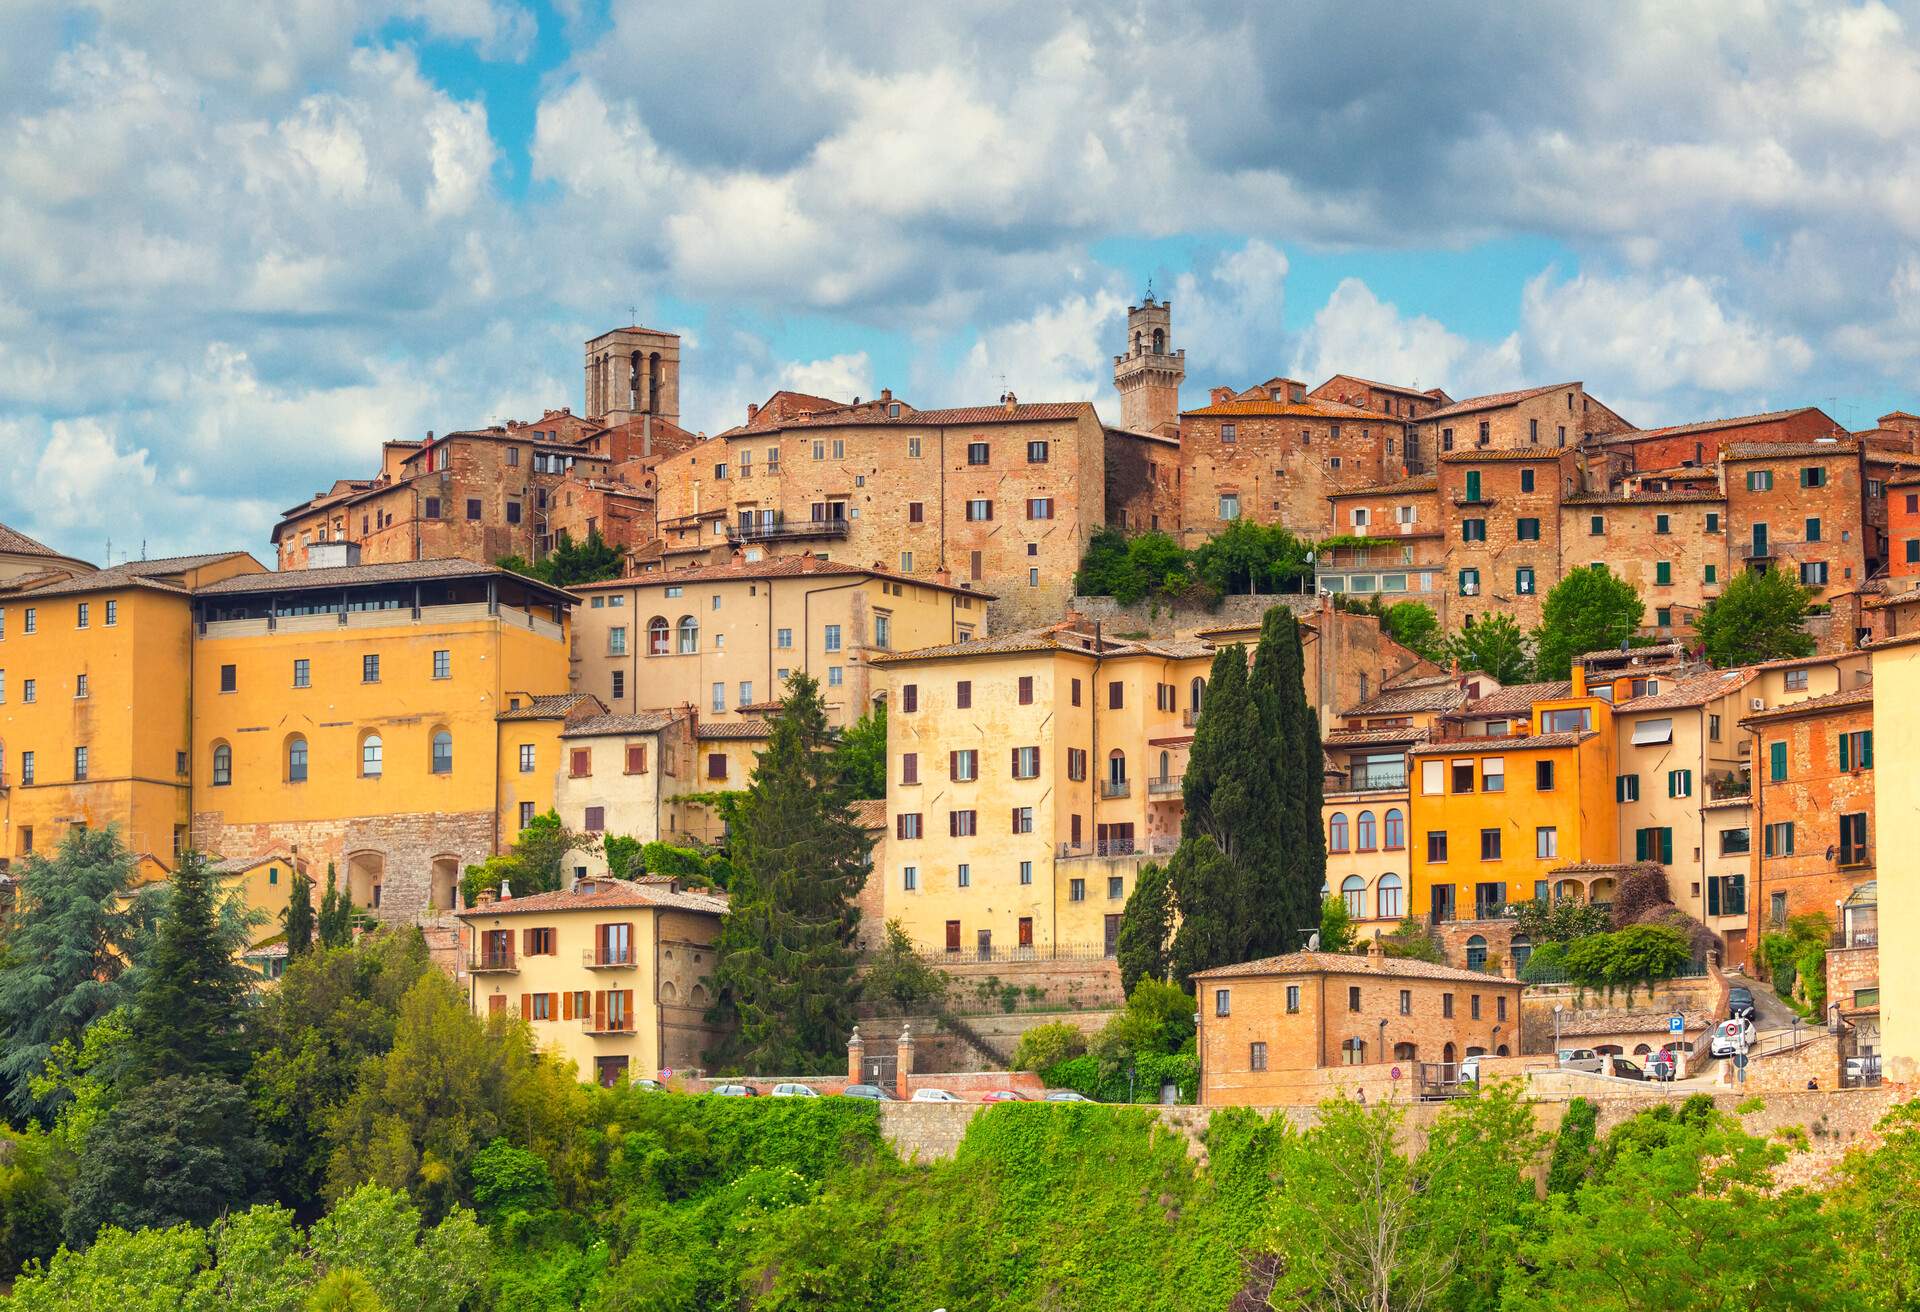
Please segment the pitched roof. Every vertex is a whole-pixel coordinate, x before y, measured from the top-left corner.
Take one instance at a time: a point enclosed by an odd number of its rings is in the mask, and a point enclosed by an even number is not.
[[[1716,488],[1694,490],[1644,490],[1631,493],[1582,493],[1565,496],[1562,500],[1563,506],[1630,506],[1640,504],[1713,503],[1725,501],[1726,496]]]
[[[1759,676],[1757,671],[1750,669],[1729,669],[1712,671],[1681,679],[1671,687],[1663,687],[1661,691],[1627,699],[1615,705],[1615,714],[1624,714],[1701,706],[1714,699],[1742,688]]]
[[[1610,863],[1596,863],[1578,862],[1551,868],[1550,873],[1580,876],[1617,875],[1647,870],[1664,872],[1664,868],[1656,863],[1644,862]]]
[[[1379,692],[1374,697],[1340,713],[1343,718],[1365,717],[1423,711],[1443,711],[1458,708],[1465,699],[1465,692],[1458,677],[1448,674],[1419,678]]]
[[[1092,402],[1073,402],[1001,404],[918,411],[902,402],[899,416],[890,416],[885,403],[865,403],[857,407],[786,416],[763,429],[734,428],[718,436],[737,436],[749,431],[766,432],[795,429],[854,426],[888,426],[910,428],[981,425],[1065,420],[1096,416]]]
[[[249,556],[245,551],[229,551],[125,562],[108,568],[54,581],[26,590],[26,596],[52,596],[140,588],[185,595],[188,589],[173,580],[178,575],[209,564],[237,557]]]
[[[860,565],[805,553],[797,555],[772,557],[756,561],[736,560],[721,564],[658,570],[572,586],[571,591],[582,593],[617,591],[629,588],[678,585],[703,582],[741,580],[766,580],[805,576],[856,576],[863,575],[992,600],[995,595],[919,575],[902,574],[882,565]]]
[[[566,604],[576,600],[570,593],[540,581],[492,565],[464,559],[450,558],[272,571],[239,575],[199,587],[195,595],[219,595],[241,593],[309,591],[400,582],[429,581],[492,577],[511,581]]]
[[[869,664],[891,664],[952,657],[1047,652],[1061,652],[1091,656],[1095,654],[1094,635],[1065,622],[1039,628],[902,652],[892,652],[869,657]],[[1170,659],[1210,658],[1216,650],[1212,644],[1196,639],[1151,639],[1136,641],[1104,641],[1098,653],[1105,659],[1142,655]]]
[[[1266,399],[1249,399],[1220,402],[1181,412],[1182,417],[1208,417],[1263,416],[1350,419],[1388,423],[1403,422],[1399,418],[1333,401],[1321,400],[1295,402]]]
[[[54,558],[65,558],[62,554],[4,524],[0,524],[0,553],[19,555],[30,555]]]
[[[1615,664],[1644,664],[1646,660],[1656,658],[1678,659],[1686,655],[1685,645],[1679,642],[1666,642],[1634,647],[1598,649],[1581,654],[1577,659],[1583,666]]]
[[[1508,406],[1544,394],[1579,385],[1571,382],[1467,398],[1429,412],[1420,418],[1422,422],[1429,420]]]
[[[1602,445],[1621,444],[1763,424],[1810,413],[1823,414],[1817,407],[1807,406],[1765,413],[1686,423],[1645,430],[1638,430],[1606,435],[1597,439],[1597,443]]]
[[[1813,697],[1752,713],[1742,719],[1740,723],[1767,722],[1807,715],[1818,715],[1833,711],[1843,711],[1863,706],[1871,707],[1873,702],[1873,689],[1870,683],[1863,686]]]
[[[874,830],[886,828],[886,799],[863,799],[854,801],[851,808],[856,822],[864,829]]]
[[[700,740],[749,740],[771,738],[772,726],[766,721],[757,717],[750,720],[728,721],[702,721],[696,726],[695,737]]]
[[[1426,726],[1402,726],[1391,728],[1355,729],[1330,729],[1324,736],[1324,746],[1330,748],[1395,744],[1425,741],[1431,732]]]
[[[575,707],[588,702],[598,702],[594,695],[583,692],[570,692],[558,694],[536,694],[526,704],[501,711],[496,716],[497,721],[514,721],[562,718]]]
[[[1859,450],[1859,442],[1849,439],[1837,439],[1783,443],[1730,443],[1722,448],[1722,460],[1739,460],[1843,454],[1853,454]]]
[[[568,724],[560,736],[568,738],[655,733],[689,716],[687,710],[650,710],[632,714],[605,714],[590,716]]]
[[[725,894],[699,894],[676,890],[671,880],[653,879],[633,880],[607,877],[579,882],[575,888],[496,900],[484,906],[475,906],[459,913],[459,918],[471,921],[497,916],[602,909],[649,909],[680,910],[724,914],[729,904]]]
[[[1336,374],[1331,377],[1314,389],[1316,391],[1339,378],[1362,384],[1368,388],[1395,393],[1424,400],[1431,400],[1444,395],[1443,389],[1431,389],[1423,390],[1412,387],[1381,382],[1350,374]]]
[[[1328,493],[1329,500],[1354,497],[1404,494],[1437,491],[1437,474],[1418,474],[1394,481]]]
[[[1468,451],[1455,451],[1439,455],[1440,462],[1451,464],[1474,464],[1492,461],[1556,461],[1569,453],[1570,448],[1550,447],[1539,445],[1525,445],[1511,448],[1478,448]]]
[[[1464,718],[1492,718],[1530,713],[1535,702],[1568,697],[1571,693],[1570,679],[1511,685],[1497,690],[1462,707],[1460,713]]]
[[[1596,735],[1591,731],[1569,732],[1532,735],[1471,738],[1452,738],[1431,742],[1411,748],[1410,755],[1436,755],[1496,751],[1550,749],[1572,747]]]
[[[1419,978],[1508,985],[1521,988],[1520,981],[1491,974],[1446,966],[1410,958],[1377,957],[1355,953],[1309,952],[1301,951],[1196,972],[1193,978],[1219,979],[1240,977],[1318,973],[1378,975],[1399,978]]]
[[[291,857],[278,851],[253,856],[220,858],[206,862],[206,870],[216,875],[229,875],[243,873],[269,863],[292,864]]]

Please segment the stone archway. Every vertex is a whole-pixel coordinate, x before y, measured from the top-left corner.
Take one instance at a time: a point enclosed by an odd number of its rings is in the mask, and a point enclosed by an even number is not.
[[[381,905],[386,872],[386,859],[384,853],[373,851],[362,851],[349,854],[347,860],[347,889],[356,910],[376,911]]]
[[[456,897],[459,886],[461,866],[460,859],[456,855],[441,854],[432,859],[429,898],[429,910],[437,912],[448,912],[456,909]]]

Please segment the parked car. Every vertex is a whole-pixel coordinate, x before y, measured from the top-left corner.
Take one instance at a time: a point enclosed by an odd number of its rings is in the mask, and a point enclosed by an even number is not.
[[[1081,1102],[1093,1102],[1096,1101],[1074,1090],[1068,1089],[1057,1089],[1045,1092],[1042,1100],[1048,1102],[1064,1103]]]
[[[936,1088],[922,1088],[914,1091],[911,1101],[918,1103],[959,1103],[965,1101],[950,1091]]]
[[[1478,1084],[1480,1056],[1474,1055],[1468,1057],[1458,1064],[1458,1082]]]
[[[1611,1073],[1615,1078],[1644,1081],[1648,1078],[1645,1071],[1636,1063],[1627,1058],[1616,1056],[1612,1059],[1611,1068]]]
[[[746,1097],[759,1096],[757,1090],[750,1085],[744,1084],[730,1083],[717,1086],[710,1091],[716,1096],[731,1097]]]
[[[879,1086],[871,1084],[853,1084],[847,1086],[841,1091],[843,1096],[878,1101],[894,1101],[893,1095]]]
[[[633,1088],[649,1091],[665,1091],[666,1087],[662,1082],[656,1079],[642,1077],[630,1081]]]
[[[1560,1069],[1600,1073],[1604,1065],[1601,1055],[1591,1048],[1561,1049],[1558,1054]]]
[[[1672,1051],[1658,1050],[1649,1055],[1647,1069],[1649,1078],[1660,1081],[1672,1081],[1677,1076],[1677,1061]]]
[[[1729,989],[1728,1016],[1733,1019],[1750,1018],[1756,1015],[1756,1006],[1753,993],[1748,987],[1736,986]]]
[[[790,1082],[776,1083],[771,1092],[771,1096],[777,1098],[791,1097],[816,1098],[821,1096],[817,1090],[806,1084]]]
[[[981,1101],[987,1103],[992,1103],[1030,1100],[1029,1096],[1014,1090],[992,1090],[983,1095]]]
[[[1739,1017],[1720,1022],[1716,1025],[1710,1040],[1710,1053],[1715,1058],[1729,1057],[1752,1044],[1755,1032],[1754,1021],[1749,1017]]]

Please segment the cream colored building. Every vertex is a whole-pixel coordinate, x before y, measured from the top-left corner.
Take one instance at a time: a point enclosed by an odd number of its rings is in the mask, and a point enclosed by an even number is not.
[[[703,817],[696,826],[688,825],[686,811],[704,809],[684,807],[679,798],[702,787],[695,777],[694,716],[684,709],[590,716],[570,723],[560,733],[562,766],[555,790],[556,810],[567,829],[598,837],[631,837],[643,843],[679,838],[707,828]],[[608,873],[604,852],[575,852],[570,864],[576,876]]]
[[[804,555],[655,572],[577,586],[572,674],[574,689],[596,695],[616,713],[671,707],[695,707],[706,720],[753,714],[778,700],[791,672],[808,672],[819,681],[832,726],[850,725],[868,710],[882,685],[869,675],[868,662],[877,655],[986,637],[986,595],[925,576],[913,577]]]
[[[1883,858],[1878,885],[1879,1029],[1884,1078],[1906,1084],[1920,1077],[1920,885],[1899,876],[1893,867],[1898,857]],[[1878,762],[1874,810],[1880,848],[1886,854],[1920,851],[1920,716],[1902,713],[1878,716],[1875,727]],[[1920,633],[1881,639],[1871,650],[1871,674],[1876,700],[1881,706],[1907,708],[1920,705]]]
[[[461,915],[469,948],[462,972],[476,1016],[511,1014],[528,1021],[538,1044],[575,1062],[580,1078],[610,1086],[636,1078],[659,1078],[700,1066],[716,1035],[704,1017],[712,996],[713,951],[727,903],[724,896],[686,890],[672,879],[586,879],[568,890],[483,902]]]
[[[900,919],[921,948],[979,959],[1047,953],[1111,954],[1124,904],[1144,860],[1173,852],[1183,813],[1181,781],[1214,650],[1203,641],[1098,642],[1093,635],[1062,626],[877,658],[888,677],[889,728],[886,848],[874,877],[883,881],[884,916]]]

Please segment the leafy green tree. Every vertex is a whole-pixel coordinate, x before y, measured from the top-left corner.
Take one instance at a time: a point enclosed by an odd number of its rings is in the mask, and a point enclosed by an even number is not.
[[[886,795],[887,773],[887,705],[883,700],[877,703],[854,724],[841,732],[833,751],[834,763],[856,800],[884,799]]]
[[[1066,1022],[1050,1022],[1025,1030],[1016,1046],[1011,1062],[1012,1069],[1043,1072],[1059,1063],[1079,1056],[1087,1050],[1086,1034],[1078,1027]]]
[[[1544,680],[1568,679],[1573,661],[1584,653],[1618,648],[1635,641],[1644,615],[1644,605],[1633,587],[1603,566],[1571,569],[1547,594],[1542,607],[1542,623],[1532,634],[1536,653],[1537,678]]]
[[[1116,940],[1116,956],[1123,992],[1130,995],[1140,978],[1164,979],[1168,969],[1168,956],[1174,921],[1171,887],[1166,869],[1159,862],[1147,862],[1139,871],[1133,891],[1124,906]]]
[[[1894,1312],[1920,1306],[1920,1101],[1896,1104],[1876,1126],[1877,1146],[1850,1152],[1841,1164],[1838,1185],[1825,1199],[1828,1222],[1838,1237],[1848,1286],[1860,1292],[1863,1306],[1873,1312]]]
[[[1235,643],[1216,652],[1183,781],[1185,807],[1181,841],[1166,868],[1180,918],[1170,953],[1176,975],[1183,983],[1196,971],[1248,959],[1253,927],[1252,886],[1246,871],[1243,841],[1280,811],[1282,804],[1272,758],[1248,684],[1245,648]]]
[[[1129,538],[1115,528],[1105,527],[1095,531],[1075,578],[1075,591],[1082,595],[1112,596],[1123,605],[1130,605],[1146,597],[1175,598],[1186,592],[1193,584],[1192,556],[1169,535],[1157,531],[1144,533]]]
[[[7,1103],[17,1115],[50,1121],[58,1105],[35,1098],[28,1081],[41,1074],[57,1042],[77,1042],[90,1023],[132,999],[138,980],[138,963],[144,958],[166,898],[164,885],[138,886],[135,859],[125,848],[115,827],[96,830],[70,829],[53,857],[30,856],[16,868],[18,883],[5,935],[7,951],[0,959],[0,1081],[5,1083]]]
[[[1696,627],[1708,661],[1717,668],[1753,664],[1769,660],[1810,656],[1815,650],[1815,640],[1805,629],[1815,591],[1771,565],[1765,571],[1736,571],[1719,596],[1710,601],[1697,618]]]
[[[1569,1103],[1554,1143],[1546,1181],[1549,1193],[1571,1195],[1584,1183],[1592,1171],[1598,1108],[1594,1103],[1583,1097],[1574,1097]]]
[[[885,922],[882,944],[868,959],[863,979],[863,993],[868,998],[885,1000],[904,1012],[910,1012],[944,1002],[951,982],[948,973],[930,965],[920,957],[911,937],[898,918]]]
[[[1324,952],[1341,953],[1351,951],[1354,946],[1352,919],[1344,898],[1337,894],[1330,894],[1322,900],[1319,949]]]
[[[1727,1117],[1712,1112],[1693,1125],[1665,1109],[1667,1128],[1655,1137],[1628,1139],[1612,1167],[1569,1194],[1552,1195],[1538,1236],[1525,1243],[1507,1279],[1504,1307],[1529,1312],[1729,1312],[1735,1308],[1772,1312],[1855,1304],[1842,1280],[1838,1246],[1814,1194],[1776,1185],[1772,1171],[1786,1157],[1784,1146],[1746,1134]]]
[[[112,1309],[116,1312],[223,1312],[214,1275],[207,1269],[212,1256],[205,1232],[183,1224],[164,1228],[129,1229],[110,1226],[77,1250],[64,1247],[43,1267],[31,1266],[16,1284],[7,1303],[8,1312],[78,1312],[82,1309]]]
[[[351,945],[353,915],[350,893],[337,887],[335,866],[329,861],[317,927],[320,945],[330,948],[343,948]]]
[[[330,1119],[355,1092],[363,1066],[390,1051],[403,998],[432,967],[418,929],[371,934],[347,949],[319,949],[291,963],[276,987],[265,993],[255,1026],[259,1046],[245,1081],[256,1118],[275,1146],[275,1180],[283,1198],[306,1210],[321,1198],[329,1151],[327,1132]]]
[[[1394,930],[1379,937],[1383,953],[1388,957],[1426,961],[1435,964],[1443,964],[1444,956],[1428,928],[1411,915],[1401,920]]]
[[[564,885],[569,856],[574,853],[599,851],[600,840],[594,835],[569,829],[554,810],[536,815],[519,833],[509,853],[491,858],[481,864],[468,866],[463,873],[462,894],[467,905],[473,905],[482,889],[497,889],[504,881],[517,896],[556,890]]]
[[[137,1080],[156,1080],[171,1076],[210,1075],[236,1080],[248,1067],[246,1012],[252,976],[236,956],[245,946],[245,922],[223,921],[218,904],[219,882],[198,852],[185,852],[171,880],[172,891],[134,1001],[131,1027],[133,1036],[132,1073]]]
[[[1516,933],[1528,936],[1536,946],[1548,942],[1564,943],[1593,934],[1606,932],[1612,925],[1610,912],[1606,908],[1564,897],[1533,899],[1515,905]]]
[[[253,1200],[266,1180],[270,1149],[254,1123],[244,1091],[236,1084],[214,1074],[169,1075],[131,1090],[88,1136],[64,1223],[69,1243],[87,1244],[104,1224],[132,1228],[206,1223]]]
[[[315,912],[312,895],[312,881],[302,870],[295,870],[290,881],[288,905],[281,916],[290,959],[298,958],[313,949],[315,934]]]
[[[645,845],[638,839],[630,836],[608,835],[602,839],[602,850],[610,874],[618,878],[636,878],[646,873],[643,860]]]
[[[1462,669],[1484,672],[1504,686],[1528,682],[1534,676],[1535,662],[1532,640],[1508,614],[1490,613],[1470,621],[1457,633],[1447,639],[1444,646],[1444,661],[1457,661]]]
[[[1192,993],[1159,979],[1142,978],[1129,995],[1125,1007],[1113,1016],[1089,1045],[1091,1051],[1111,1065],[1136,1057],[1173,1054],[1187,1045],[1194,1037],[1195,998]]]
[[[361,1273],[350,1267],[331,1272],[322,1279],[302,1305],[302,1312],[390,1312],[389,1306],[381,1300],[371,1284]]]
[[[489,1239],[471,1211],[457,1207],[431,1227],[403,1192],[371,1185],[356,1189],[313,1225],[309,1236],[313,1260],[321,1272],[357,1271],[386,1306],[399,1312],[457,1312],[472,1307],[488,1283]]]
[[[1263,525],[1245,518],[1231,522],[1226,529],[1193,551],[1193,569],[1196,577],[1221,594],[1298,592],[1313,573],[1310,555],[1313,546],[1279,525]]]
[[[88,1026],[78,1043],[65,1039],[55,1044],[43,1072],[29,1081],[31,1093],[41,1104],[57,1107],[52,1133],[62,1150],[77,1157],[94,1125],[112,1112],[133,1062],[132,1005],[117,1008]]]
[[[626,552],[607,543],[595,527],[583,543],[575,544],[564,529],[557,536],[554,548],[541,560],[532,563],[517,555],[502,556],[494,562],[501,568],[560,587],[618,578],[624,570]]]
[[[1423,659],[1437,663],[1445,659],[1446,637],[1433,610],[1422,603],[1406,601],[1388,604],[1378,592],[1359,599],[1351,594],[1336,594],[1333,599],[1336,607],[1347,612],[1375,617],[1388,637]]]
[[[1303,650],[1298,622],[1288,609],[1275,606],[1266,613],[1247,688],[1259,721],[1252,769],[1265,771],[1273,789],[1273,808],[1253,812],[1254,827],[1241,836],[1239,859],[1250,876],[1254,920],[1248,949],[1254,958],[1298,949],[1320,921],[1321,890],[1327,883],[1322,808],[1324,755],[1317,716],[1306,699]]]
[[[714,1054],[725,1068],[798,1072],[835,1069],[843,1063],[857,992],[855,944],[859,913],[854,900],[867,879],[872,841],[853,815],[851,789],[836,765],[817,682],[802,672],[790,678],[787,694],[738,806],[731,831],[733,870],[730,905],[716,947],[716,1017],[737,1023]]]
[[[59,1247],[75,1156],[73,1149],[59,1137],[32,1124],[23,1132],[0,1127],[0,1282],[10,1278],[30,1261],[48,1261]]]

